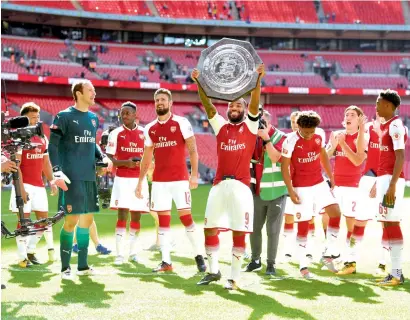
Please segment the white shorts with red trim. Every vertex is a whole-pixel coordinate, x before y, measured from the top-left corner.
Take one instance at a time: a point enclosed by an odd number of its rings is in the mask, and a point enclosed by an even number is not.
[[[151,197],[151,210],[156,212],[167,211],[171,211],[172,207],[172,201],[174,201],[176,206],[177,210],[181,210],[185,209],[190,210],[191,208],[191,194],[189,186],[189,181],[174,181],[172,182],[152,182]]]
[[[340,207],[341,213],[346,217],[356,218],[358,200],[359,198],[359,189],[356,187],[336,186],[333,191],[334,194]]]
[[[34,211],[43,212],[48,212],[48,201],[46,189],[45,187],[39,187],[24,183],[24,188],[29,197],[29,201],[25,204],[23,209],[24,213],[30,213]],[[14,186],[12,186],[11,196],[10,200],[9,209],[13,212],[18,212],[18,207],[17,209],[15,190]]]
[[[367,176],[363,176],[359,183],[359,192],[357,209],[356,216],[356,220],[361,221],[366,221],[374,219],[376,217],[378,210],[378,203],[376,198],[370,198],[370,192],[373,186],[376,182],[376,177]]]
[[[299,197],[301,204],[295,204],[295,222],[306,221],[311,220],[315,216],[318,211],[316,208],[325,208],[333,204],[337,204],[337,200],[326,182],[324,181],[320,183],[313,186],[307,187],[294,187],[295,191]]]
[[[384,196],[388,190],[392,176],[390,175],[384,175],[377,177],[376,185],[376,197],[379,208],[377,216],[377,221],[397,222],[401,222],[403,212],[405,212],[404,201],[405,179],[399,178],[396,184],[396,190],[395,195],[396,199],[395,201],[394,208],[390,208],[382,206]],[[408,210],[405,211],[408,212]]]
[[[287,197],[286,200],[285,208],[284,213],[285,215],[289,215],[294,216],[296,212],[295,209],[295,205],[292,201],[290,197]]]
[[[222,231],[233,230],[233,231],[252,232],[253,230],[253,221],[254,211],[253,196],[250,188],[241,182],[236,180],[224,180],[211,188],[206,207],[204,228],[216,228]]]
[[[111,195],[110,208],[115,210],[118,209],[129,209],[130,211],[145,212],[149,213],[149,193],[147,180],[145,178],[142,185],[142,189],[143,199],[137,198],[135,194],[136,189],[139,179],[135,178],[120,177],[116,176],[115,178]]]

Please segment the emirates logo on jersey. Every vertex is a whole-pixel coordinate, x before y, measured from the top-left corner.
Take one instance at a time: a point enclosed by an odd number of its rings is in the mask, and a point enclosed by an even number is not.
[[[308,158],[298,158],[298,162],[301,163],[309,163],[313,162],[319,158],[319,154],[317,154],[314,152],[308,152]]]
[[[380,151],[386,152],[389,151],[389,147],[387,146],[380,145]]]
[[[176,126],[171,126],[170,130],[173,134],[176,130]]]
[[[380,147],[379,143],[370,142],[370,148],[379,149]]]
[[[320,145],[321,141],[319,138],[316,138],[315,140],[316,144]]]
[[[236,139],[229,139],[227,145],[225,142],[221,142],[220,149],[226,151],[232,151],[243,150],[247,147],[245,147],[245,143],[237,143]]]

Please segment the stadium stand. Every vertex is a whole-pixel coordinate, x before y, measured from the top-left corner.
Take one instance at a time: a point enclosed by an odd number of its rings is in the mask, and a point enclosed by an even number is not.
[[[17,0],[11,0],[8,2],[15,4],[33,5],[34,6],[44,7],[58,9],[73,10],[77,10],[74,6],[71,1],[37,1],[37,0],[32,2]]]
[[[80,5],[82,6],[85,11],[99,12],[117,14],[140,15],[151,15],[151,14],[145,2],[146,1],[126,1],[79,1]]]
[[[399,83],[402,83],[406,88],[408,85],[408,80],[404,77],[375,77],[353,76],[340,76],[340,78],[333,78],[333,81],[335,88],[377,88],[381,89],[388,88],[397,88]]]

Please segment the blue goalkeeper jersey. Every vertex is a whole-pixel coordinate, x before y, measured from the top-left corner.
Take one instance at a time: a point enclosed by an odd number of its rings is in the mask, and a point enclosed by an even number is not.
[[[61,169],[67,176],[71,180],[96,181],[96,165],[95,167],[96,158],[99,152],[96,148],[96,135],[99,124],[98,116],[90,111],[84,112],[80,111],[74,107],[70,107],[57,114],[51,127],[51,133],[49,147],[49,154],[51,162],[53,166],[59,165]]]

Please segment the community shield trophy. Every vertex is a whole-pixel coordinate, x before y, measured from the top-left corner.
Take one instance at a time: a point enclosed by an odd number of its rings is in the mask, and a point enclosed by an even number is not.
[[[198,79],[199,84],[204,90],[207,96],[211,98],[228,101],[234,101],[244,96],[253,90],[256,86],[258,78],[257,68],[262,62],[252,45],[248,42],[228,38],[224,38],[202,51],[198,64],[198,69],[200,72]]]

